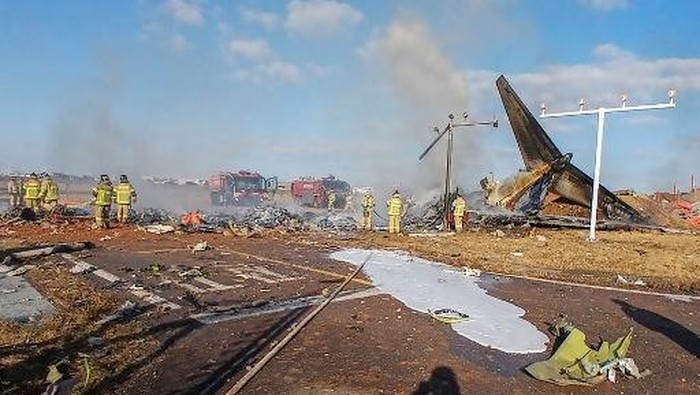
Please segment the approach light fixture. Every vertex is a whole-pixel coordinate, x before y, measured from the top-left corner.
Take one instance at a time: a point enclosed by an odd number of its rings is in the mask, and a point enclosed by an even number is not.
[[[601,163],[604,129],[606,114],[613,113],[648,110],[667,109],[676,107],[674,90],[668,90],[669,103],[627,106],[627,97],[624,93],[621,97],[621,107],[600,107],[596,109],[588,110],[583,109],[585,104],[583,99],[580,100],[578,111],[572,111],[556,113],[549,113],[545,114],[545,108],[543,103],[541,118],[556,118],[572,116],[589,115],[596,115],[598,120],[598,125],[596,137],[595,162],[591,202],[590,207],[595,208],[599,206],[599,194],[601,171]],[[589,241],[596,241],[597,209],[590,209]]]

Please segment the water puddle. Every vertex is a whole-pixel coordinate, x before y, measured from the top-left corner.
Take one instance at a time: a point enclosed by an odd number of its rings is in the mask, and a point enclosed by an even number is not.
[[[457,333],[481,345],[509,353],[521,354],[543,352],[549,339],[532,324],[521,317],[526,312],[519,307],[489,295],[479,285],[479,277],[467,275],[457,268],[404,254],[389,251],[354,249],[348,249],[331,254],[331,258],[359,266],[371,252],[372,256],[363,269],[371,279],[376,287],[398,299],[411,309],[426,313],[442,309],[452,309],[469,315],[469,321],[449,324]]]

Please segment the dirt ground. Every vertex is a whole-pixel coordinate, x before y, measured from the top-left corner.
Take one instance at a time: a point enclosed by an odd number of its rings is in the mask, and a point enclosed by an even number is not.
[[[55,255],[30,262],[38,266],[24,276],[56,306],[57,313],[38,325],[0,324],[0,385],[3,393],[39,393],[48,365],[66,357],[81,394],[223,394],[312,308],[308,298],[321,298],[337,287],[354,267],[329,259],[329,253],[343,247],[398,249],[456,266],[467,266],[493,272],[625,288],[615,278],[619,274],[630,280],[642,279],[647,286],[626,286],[633,291],[681,292],[699,296],[697,257],[700,237],[694,235],[632,232],[600,232],[600,242],[588,244],[580,231],[507,230],[501,237],[483,229],[459,235],[433,237],[391,236],[384,233],[363,234],[299,233],[272,232],[263,236],[247,238],[215,234],[150,234],[131,226],[93,232],[85,221],[68,224],[29,224],[0,228],[0,250],[23,245],[75,241],[93,241],[97,248],[65,256]],[[423,313],[411,310],[390,295],[377,293],[364,275],[349,284],[347,299],[332,303],[247,385],[242,394],[312,394],[547,393],[700,393],[698,301],[514,278],[502,275],[484,275],[480,284],[491,294],[525,309],[525,318],[543,332],[558,315],[565,312],[595,346],[601,339],[614,340],[632,327],[635,334],[630,353],[640,367],[652,369],[652,377],[588,387],[560,387],[535,380],[521,370],[530,363],[548,358],[552,345],[544,353],[515,355],[480,346]],[[101,326],[95,322],[116,311],[127,299],[143,307],[136,315]],[[112,282],[93,273],[70,274],[76,260],[88,263],[120,279]],[[195,254],[188,247],[205,240],[213,249]],[[91,374],[87,381],[84,359],[88,358]],[[161,299],[144,300],[143,291]]]

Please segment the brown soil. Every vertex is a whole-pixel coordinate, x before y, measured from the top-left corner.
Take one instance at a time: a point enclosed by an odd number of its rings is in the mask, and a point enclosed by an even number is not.
[[[648,197],[639,195],[626,195],[619,197],[625,202],[633,207],[643,214],[649,217],[656,224],[660,226],[673,228],[684,229],[690,228],[687,222],[683,220],[670,209],[667,204],[660,203]]]

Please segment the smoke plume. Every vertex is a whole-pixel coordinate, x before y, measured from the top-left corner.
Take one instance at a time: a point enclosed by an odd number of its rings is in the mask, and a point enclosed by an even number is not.
[[[389,153],[391,161],[378,161],[376,167],[382,169],[376,182],[384,192],[393,187],[411,190],[417,200],[423,201],[440,193],[444,181],[446,138],[436,145],[430,153],[419,163],[417,157],[436,135],[430,131],[433,126],[444,127],[449,113],[454,113],[458,120],[463,112],[468,110],[467,76],[450,61],[434,35],[423,21],[414,17],[404,17],[393,21],[362,49],[362,54],[369,63],[377,67],[382,84],[388,88],[388,98],[395,104],[397,121],[380,130],[385,140],[393,144],[394,152]],[[467,170],[470,164],[478,160],[477,138],[468,131],[458,131],[455,135],[453,168],[460,172]],[[458,175],[453,181],[463,178]]]

